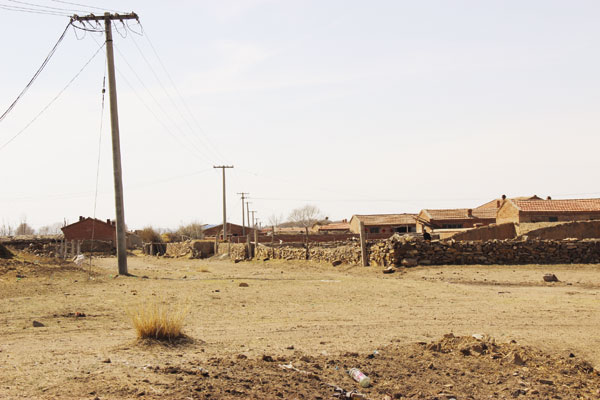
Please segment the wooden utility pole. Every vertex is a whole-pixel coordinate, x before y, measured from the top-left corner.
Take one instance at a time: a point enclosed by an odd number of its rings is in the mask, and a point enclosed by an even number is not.
[[[249,212],[252,214],[252,225],[254,229],[256,229],[255,220],[255,216],[254,216],[257,211],[254,210]]]
[[[249,193],[242,192],[237,194],[241,195],[242,209],[242,236],[245,236],[245,216],[244,205],[245,195],[248,195]]]
[[[226,211],[226,198],[225,169],[229,168],[233,168],[233,166],[227,166],[223,165],[221,166],[213,166],[213,168],[218,168],[222,169],[223,192],[223,240],[227,240],[228,234],[227,230]]]
[[[113,47],[112,30],[111,24],[113,20],[122,20],[139,19],[136,13],[124,14],[111,14],[107,12],[102,16],[91,15],[83,16],[73,15],[72,20],[85,22],[86,21],[104,21],[105,25],[106,45],[108,73],[112,139],[113,161],[116,218],[116,234],[117,248],[118,270],[120,275],[128,275],[126,247],[126,236],[124,210],[122,175],[118,113],[116,84]]]
[[[368,266],[367,244],[366,243],[366,235],[364,223],[363,221],[360,221],[360,238],[361,252],[361,256],[362,266],[364,267]]]
[[[251,228],[250,221],[250,215],[249,204],[251,204],[251,202],[246,201],[246,208],[247,216],[247,220],[249,227],[250,228]]]

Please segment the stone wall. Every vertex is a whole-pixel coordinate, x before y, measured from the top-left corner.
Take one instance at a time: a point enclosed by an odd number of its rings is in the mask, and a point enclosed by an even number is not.
[[[214,242],[201,240],[190,240],[182,242],[175,242],[166,244],[166,254],[173,257],[202,258],[209,257],[214,254]]]
[[[249,259],[246,244],[240,243],[218,243],[218,249],[217,254],[221,255],[225,254],[229,254],[229,257],[231,260],[238,261]]]

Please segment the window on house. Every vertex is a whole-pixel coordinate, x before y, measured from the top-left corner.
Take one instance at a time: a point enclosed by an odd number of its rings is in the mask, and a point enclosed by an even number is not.
[[[458,229],[463,228],[463,225],[461,224],[442,224],[442,229]]]
[[[408,228],[409,227],[403,226],[399,227],[395,227],[394,229],[394,232],[401,233],[405,233],[409,231]]]
[[[380,228],[378,227],[370,227],[369,229],[369,233],[373,233],[375,234],[380,233]]]
[[[554,216],[550,216],[549,218],[549,222],[558,222],[558,217]]]

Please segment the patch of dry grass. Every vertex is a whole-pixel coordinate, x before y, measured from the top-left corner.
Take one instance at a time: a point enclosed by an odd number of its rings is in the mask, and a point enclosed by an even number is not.
[[[170,342],[179,339],[184,338],[183,328],[185,319],[189,311],[189,307],[180,304],[170,305],[163,301],[149,301],[151,302],[139,304],[135,309],[130,310],[129,314],[137,333],[138,339],[151,339]]]

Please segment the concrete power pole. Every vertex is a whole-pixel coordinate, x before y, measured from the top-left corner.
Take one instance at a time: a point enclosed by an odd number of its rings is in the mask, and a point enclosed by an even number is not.
[[[82,21],[104,21],[105,25],[106,44],[108,71],[111,124],[115,197],[116,219],[116,234],[117,248],[118,270],[120,275],[128,275],[126,247],[126,238],[122,176],[119,127],[118,118],[118,111],[115,72],[111,20],[120,20],[139,19],[136,13],[124,14],[111,14],[107,12],[102,16],[89,15],[80,17],[75,14],[71,20]]]
[[[244,200],[247,198],[244,196],[250,194],[248,193],[242,192],[237,194],[241,195],[242,209],[242,236],[245,236],[245,217],[244,204]]]
[[[228,234],[227,230],[226,211],[226,192],[225,169],[229,168],[233,168],[233,166],[228,166],[222,165],[224,166],[213,166],[213,168],[218,168],[222,169],[223,192],[223,240],[227,240]]]

